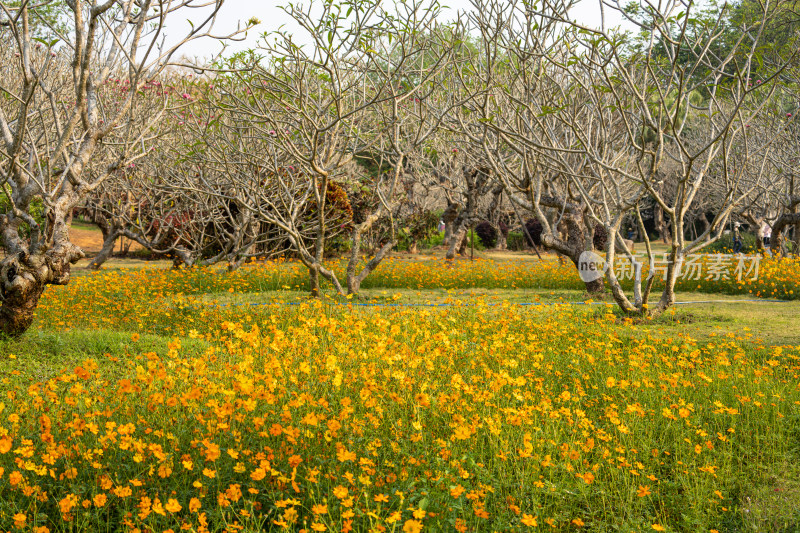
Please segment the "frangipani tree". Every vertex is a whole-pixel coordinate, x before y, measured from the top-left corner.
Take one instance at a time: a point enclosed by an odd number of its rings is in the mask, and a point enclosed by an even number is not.
[[[542,207],[549,203],[576,218],[579,214],[604,227],[607,233],[606,262],[613,265],[617,248],[626,249],[619,233],[621,222],[647,198],[663,212],[672,236],[664,277],[665,288],[656,306],[649,305],[647,292],[637,282],[632,302],[609,267],[605,275],[616,301],[625,312],[657,314],[674,303],[674,288],[686,256],[719,239],[730,216],[764,178],[763,170],[775,138],[752,138],[748,126],[760,117],[774,94],[779,78],[794,57],[783,58],[777,63],[762,63],[759,52],[763,28],[783,10],[781,3],[764,3],[763,14],[752,26],[743,28],[736,42],[725,46],[725,54],[718,57],[716,43],[725,34],[726,10],[711,18],[696,17],[694,3],[677,1],[644,6],[638,15],[633,15],[616,2],[604,2],[604,6],[618,11],[641,29],[644,39],[637,40],[617,31],[580,26],[569,18],[569,5],[554,2],[509,4],[477,1],[475,21],[487,43],[480,65],[485,78],[484,91],[476,100],[481,120],[465,129],[484,146],[500,176],[519,190],[509,190],[510,199],[520,201],[518,192],[529,191],[529,207],[545,223]],[[686,220],[697,200],[713,183],[720,197],[713,222],[695,239],[686,240]],[[553,230],[546,230],[542,241],[557,245]],[[555,187],[563,191],[561,195],[546,194]],[[587,219],[582,232],[589,234]]]
[[[146,154],[148,140],[163,115],[163,108],[144,115],[134,115],[140,92],[168,65],[176,60],[179,49],[197,38],[213,36],[209,33],[224,0],[170,0],[155,2],[132,0],[83,1],[65,0],[67,18],[63,22],[64,26],[50,28],[55,38],[44,42],[35,34],[32,20],[48,20],[38,12],[47,9],[59,0],[44,0],[40,2],[0,2],[0,16],[5,34],[0,65],[0,181],[5,199],[5,211],[0,217],[1,242],[6,253],[0,265],[0,332],[13,336],[21,335],[30,325],[39,299],[47,284],[67,284],[71,265],[85,254],[69,240],[69,221],[74,207],[114,173]],[[187,34],[167,45],[164,40],[165,23],[186,11],[202,5],[207,9]],[[103,89],[111,79],[120,80],[122,93]],[[101,153],[102,164],[94,166]]]
[[[215,80],[216,90],[207,96],[222,113],[219,131],[207,138],[199,158],[229,180],[231,189],[244,192],[242,206],[259,220],[280,229],[309,272],[312,295],[319,295],[320,277],[329,281],[338,293],[357,293],[364,278],[372,272],[397,242],[393,216],[399,200],[399,182],[409,155],[431,136],[446,115],[449,100],[438,98],[440,79],[452,61],[451,49],[459,34],[451,28],[442,32],[436,21],[441,7],[421,0],[397,4],[390,10],[376,0],[350,0],[342,2],[310,2],[306,8],[290,4],[284,10],[293,18],[310,44],[298,45],[296,34],[281,32],[265,35],[258,49],[250,52],[259,59],[256,69]],[[326,244],[336,234],[350,233],[351,251],[346,272],[346,290],[336,272],[325,263]],[[363,262],[360,254],[362,237],[380,219],[389,219],[389,237],[372,257]],[[367,214],[355,223],[340,216],[351,208],[344,192],[350,188],[373,198]],[[382,170],[367,185],[351,171],[357,159],[372,158]]]

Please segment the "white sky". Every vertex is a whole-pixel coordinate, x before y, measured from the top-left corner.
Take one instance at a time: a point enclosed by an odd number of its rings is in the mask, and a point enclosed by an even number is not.
[[[283,25],[285,30],[291,31],[294,26],[291,19],[280,8],[282,0],[226,0],[221,10],[214,31],[215,35],[232,32],[240,21],[243,28],[246,21],[252,17],[258,18],[262,23],[249,32],[245,42],[229,43],[229,51],[236,51],[254,47],[259,36],[266,32],[275,31]],[[573,9],[572,18],[588,26],[600,27],[600,13],[598,0],[583,0]],[[182,54],[189,57],[200,58],[208,57],[219,52],[222,48],[221,43],[213,39],[194,40],[189,46],[182,50]],[[454,19],[457,12],[472,9],[469,0],[441,0],[442,4],[448,6],[442,16],[443,21]],[[180,35],[185,35],[189,28],[188,23],[178,18],[182,16],[178,12],[170,24],[168,20],[167,33],[168,38],[176,38]],[[619,24],[620,16],[612,17],[607,8],[606,13],[606,25],[610,26]],[[308,0],[294,0],[299,4],[308,5]]]

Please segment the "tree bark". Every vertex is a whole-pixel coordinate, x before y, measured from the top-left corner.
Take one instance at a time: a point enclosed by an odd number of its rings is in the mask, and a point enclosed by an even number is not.
[[[0,296],[2,300],[0,307],[0,333],[12,338],[20,337],[32,324],[36,307],[41,296],[48,284],[61,285],[67,284],[70,278],[71,265],[85,255],[78,247],[67,242],[40,254],[30,255],[23,251],[9,255],[0,262]]]
[[[573,264],[577,270],[579,269],[580,257],[583,252],[592,248],[591,232],[587,230],[579,215],[573,212],[566,212],[562,218],[563,229],[567,240],[549,233],[543,232],[541,237],[544,247],[565,255]],[[584,282],[586,292],[591,295],[598,295],[603,293],[605,288],[603,277],[590,282]],[[562,231],[558,228],[553,228],[557,231]]]
[[[675,286],[682,267],[684,258],[682,253],[674,249],[670,255],[670,260],[666,270],[666,275],[665,286],[658,304],[653,308],[647,310],[648,316],[654,317],[659,315],[675,304]]]
[[[100,252],[97,254],[87,266],[88,269],[98,270],[112,255],[117,240],[120,234],[116,231],[111,231],[105,230],[101,227],[104,238],[103,245]]]
[[[654,208],[654,222],[657,229],[664,244],[671,245],[672,243],[672,239],[670,233],[669,228],[664,217],[663,211],[660,205],[656,205]]]
[[[467,232],[467,228],[465,224],[460,224],[456,231],[452,234],[450,239],[447,243],[448,248],[445,257],[446,259],[450,260],[454,259],[457,253],[463,255],[464,244],[463,244],[466,239]]]
[[[507,236],[502,230],[498,230],[497,235],[497,243],[495,247],[496,250],[507,250]]]
[[[320,294],[319,269],[315,267],[311,267],[309,270],[310,294],[311,298],[319,298]]]
[[[605,285],[603,276],[597,279],[589,282],[584,282],[586,292],[590,295],[599,295],[604,293]],[[571,254],[567,256],[573,264],[577,270],[579,267],[579,258],[581,253],[575,254]]]
[[[355,226],[351,236],[351,246],[350,255],[346,271],[346,282],[348,294],[356,295],[360,290],[360,286],[363,281],[379,264],[397,244],[397,240],[395,234],[394,219],[390,217],[391,223],[391,233],[392,237],[385,243],[380,248],[361,270],[357,273],[358,265],[361,259],[361,249],[363,237],[380,218],[380,212],[376,211],[368,216],[364,222]],[[416,247],[416,240],[414,243]]]
[[[388,254],[396,244],[396,240],[385,243],[380,249],[357,274],[354,269],[352,273],[348,272],[347,279],[347,288],[348,294],[355,295],[359,293],[361,284],[365,278],[375,270],[379,264]]]
[[[775,221],[772,228],[771,247],[773,253],[776,257],[782,255],[781,247],[783,239],[783,233],[787,230],[790,225],[795,225],[795,231],[797,234],[797,224],[800,224],[800,213],[792,213],[790,214],[783,214]]]
[[[442,216],[442,220],[445,224],[444,243],[448,246],[452,238],[455,229],[454,227],[459,210],[458,204],[454,203],[449,203]]]

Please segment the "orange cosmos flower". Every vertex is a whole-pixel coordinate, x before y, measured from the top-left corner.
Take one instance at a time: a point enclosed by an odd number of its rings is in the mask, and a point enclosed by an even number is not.
[[[170,498],[165,506],[165,509],[171,513],[175,513],[179,512],[182,508],[182,507],[176,499]]]

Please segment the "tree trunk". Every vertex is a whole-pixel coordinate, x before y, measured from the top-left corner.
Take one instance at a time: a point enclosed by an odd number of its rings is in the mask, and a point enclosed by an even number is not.
[[[358,265],[361,260],[361,249],[363,236],[370,230],[375,222],[379,220],[380,212],[374,212],[365,219],[365,221],[355,227],[351,235],[351,246],[350,255],[346,269],[346,282],[348,294],[356,295],[360,290],[360,286],[363,281],[379,264],[397,244],[394,219],[390,217],[391,225],[391,234],[395,238],[390,238],[388,242],[384,243],[380,248],[361,270],[357,272]],[[414,244],[416,247],[416,240]]]
[[[32,269],[17,270],[19,265],[2,264],[2,283],[0,283],[0,291],[3,297],[3,302],[0,308],[0,332],[11,338],[16,338],[20,336],[31,326],[38,303],[46,285],[38,281],[38,274]]]
[[[346,282],[348,294],[355,295],[359,293],[361,284],[365,278],[375,270],[380,263],[389,253],[393,249],[397,242],[396,240],[385,243],[377,253],[366,264],[357,274],[354,268],[352,272],[348,271]]]
[[[465,257],[466,253],[467,247],[470,243],[471,235],[468,227],[461,242],[458,249],[458,254]]]
[[[0,309],[0,333],[13,338],[19,337],[31,326],[39,299],[48,284],[61,285],[67,284],[70,278],[71,265],[84,256],[83,252],[76,246],[69,243],[52,248],[44,253],[29,255],[23,251],[5,257],[0,263],[0,295],[2,302]]]
[[[671,245],[672,241],[670,233],[669,228],[665,220],[663,211],[659,204],[654,207],[654,219],[655,225],[657,229],[664,244]]]
[[[445,258],[449,260],[455,259],[456,253],[462,254],[463,245],[462,245],[466,238],[467,232],[467,228],[465,224],[461,224],[457,230],[451,236],[450,240],[446,242],[448,247]]]
[[[585,282],[585,288],[586,292],[590,295],[600,295],[604,293],[604,281],[602,277],[598,279],[590,282]]]
[[[794,254],[796,257],[800,257],[800,223],[794,223]]]
[[[244,264],[245,264],[248,258],[253,256],[255,249],[255,244],[251,244],[237,255],[233,255],[228,258],[228,263],[227,268],[230,273],[237,270]]]
[[[783,233],[787,231],[788,227],[796,224],[800,224],[800,213],[794,213],[790,214],[782,214],[774,223],[772,229],[771,246],[773,255],[777,257],[783,254],[782,246],[783,244]],[[797,229],[794,230],[797,234]]]
[[[670,307],[674,305],[675,301],[675,287],[683,262],[683,255],[675,251],[670,256],[670,261],[667,267],[665,286],[658,304],[653,308],[648,310],[648,316],[655,317],[662,313]]]
[[[309,270],[310,292],[310,296],[313,298],[319,298],[320,294],[319,269],[315,267],[311,267]]]
[[[87,268],[95,270],[99,270],[104,263],[113,253],[114,247],[119,234],[117,231],[111,231],[101,228],[104,238],[102,249],[92,260],[88,265]]]
[[[558,236],[544,232],[541,237],[543,246],[566,256],[579,272],[580,255],[586,250],[592,248],[591,232],[587,231],[581,217],[572,213],[565,213],[561,222],[563,229],[555,228],[559,232],[563,230],[566,236],[566,240]],[[603,294],[605,289],[604,278],[600,277],[599,279],[584,283],[586,292],[591,295],[598,295]]]
[[[587,282],[584,282],[586,292],[590,295],[595,295],[595,296],[603,294],[605,287],[604,279],[605,278],[601,277],[595,280]],[[571,254],[568,256],[570,260],[573,264],[575,266],[576,270],[579,269],[579,260],[581,253]]]
[[[507,250],[507,238],[506,234],[502,231],[498,229],[497,238],[497,242],[495,248],[497,250]]]
[[[442,216],[442,220],[445,224],[444,243],[448,246],[455,230],[455,223],[460,209],[457,203],[449,203]]]

